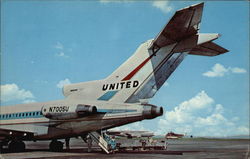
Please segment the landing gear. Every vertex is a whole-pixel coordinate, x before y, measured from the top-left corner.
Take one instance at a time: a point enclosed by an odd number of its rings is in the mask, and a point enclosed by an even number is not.
[[[90,135],[87,135],[87,140],[88,148],[88,152],[91,152],[92,150],[92,139]]]
[[[70,148],[69,144],[70,138],[66,138],[65,140],[66,146],[66,150],[70,150]]]
[[[63,149],[63,143],[60,141],[54,140],[53,139],[49,145],[49,149],[52,151],[57,152],[61,152]]]
[[[91,152],[92,150],[92,141],[93,141],[91,136],[89,135],[91,134],[86,134],[88,135],[82,135],[81,137],[86,144],[87,142],[88,148],[88,152]]]
[[[11,143],[8,144],[8,148],[10,152],[23,152],[25,149],[25,143],[22,141],[17,140],[13,140],[9,142]]]

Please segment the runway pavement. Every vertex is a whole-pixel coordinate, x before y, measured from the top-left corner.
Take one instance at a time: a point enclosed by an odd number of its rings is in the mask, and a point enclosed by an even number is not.
[[[50,152],[48,149],[49,142],[45,141],[33,142],[26,142],[26,152],[18,153],[9,153],[6,151],[1,154],[0,158],[7,159],[28,159],[32,158],[41,159],[55,159],[53,158],[62,159],[78,159],[82,158],[87,159],[101,159],[105,158],[114,159],[139,159],[137,158],[150,159],[152,158],[157,159],[189,159],[193,158],[220,159],[249,159],[249,140],[245,139],[234,139],[230,140],[220,139],[184,139],[168,140],[169,144],[167,150],[134,151],[130,150],[125,152],[118,152],[114,154],[110,154],[108,155],[101,151],[99,147],[95,144],[92,152],[88,154],[86,144],[80,139],[71,139],[70,143],[71,149],[63,152]],[[123,140],[118,140],[125,143],[129,141]]]

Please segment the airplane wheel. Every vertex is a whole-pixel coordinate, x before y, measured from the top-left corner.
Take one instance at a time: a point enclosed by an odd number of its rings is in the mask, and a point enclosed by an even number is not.
[[[49,145],[50,150],[56,152],[61,152],[63,149],[63,143],[59,141],[52,141]]]
[[[8,146],[9,151],[12,152],[23,152],[25,149],[25,143],[22,141],[11,141]]]

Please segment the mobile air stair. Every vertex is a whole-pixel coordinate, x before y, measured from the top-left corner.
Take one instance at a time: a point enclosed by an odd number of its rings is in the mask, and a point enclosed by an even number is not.
[[[104,150],[107,154],[114,153],[114,151],[116,148],[116,142],[112,139],[106,134],[101,132],[101,134],[95,131],[94,132],[90,132],[89,134],[94,141],[100,146],[102,150]]]

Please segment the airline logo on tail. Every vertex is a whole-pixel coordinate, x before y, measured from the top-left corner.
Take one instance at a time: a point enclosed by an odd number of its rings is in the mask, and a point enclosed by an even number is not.
[[[135,80],[136,81],[129,81],[117,83],[109,84],[104,84],[102,88],[103,91],[110,90],[117,90],[125,88],[134,88],[138,86],[139,85],[139,81]]]

